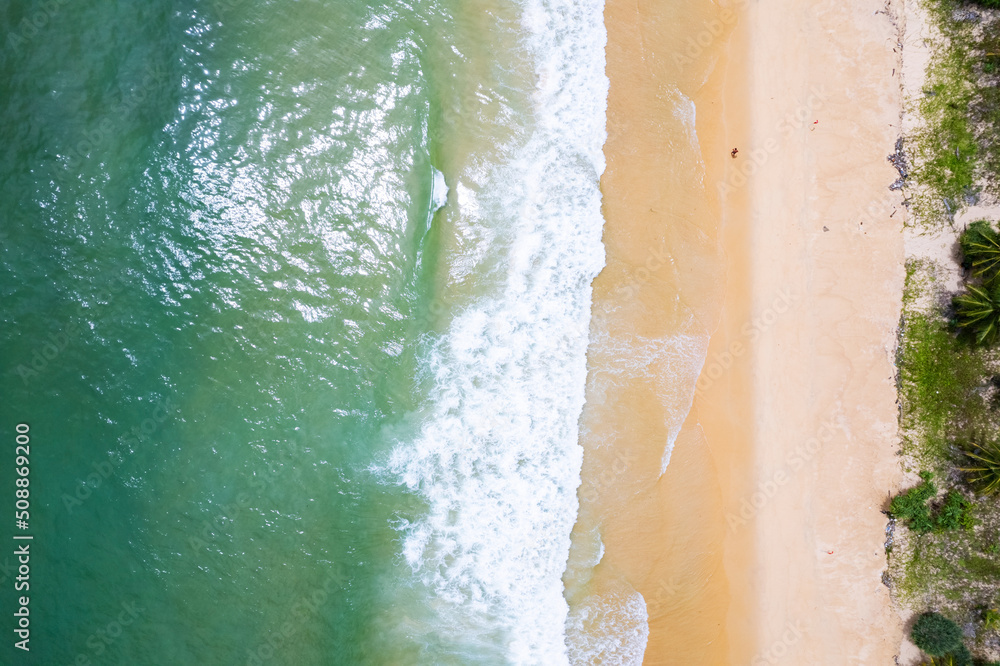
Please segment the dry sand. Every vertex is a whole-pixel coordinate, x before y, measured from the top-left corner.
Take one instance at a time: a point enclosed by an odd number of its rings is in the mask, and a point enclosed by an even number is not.
[[[899,29],[893,6],[869,0],[847,2],[774,0],[750,8],[754,143],[759,150],[776,131],[779,148],[764,160],[751,182],[751,281],[755,316],[765,322],[753,354],[754,449],[757,505],[747,526],[756,531],[755,605],[759,610],[757,653],[764,663],[813,664],[891,664],[900,643],[901,628],[880,575],[885,568],[883,508],[898,479],[897,418],[894,356],[903,285],[902,197],[886,188],[897,176],[886,160],[900,131]],[[790,311],[766,325],[776,295],[789,291],[794,295]]]
[[[669,434],[663,399],[652,399],[649,378],[634,379],[606,404],[619,410],[618,423],[589,406],[583,421],[605,447],[586,442],[581,522],[601,525],[606,552],[594,588],[621,576],[644,596],[651,619],[645,664],[892,664],[903,633],[880,575],[885,569],[883,508],[897,481],[894,351],[904,275],[901,196],[886,189],[897,175],[886,160],[900,131],[898,7],[873,0],[772,0],[739,7],[739,20],[726,18],[717,7],[679,17],[667,3],[608,0],[609,165],[603,181],[609,269],[595,282],[595,312],[613,312],[616,324],[598,332],[625,343],[631,330],[641,330],[647,339],[705,330],[713,333],[694,406],[681,429],[666,473],[658,477],[658,457]],[[671,82],[695,103],[706,190],[692,192],[670,157],[677,147],[656,118]],[[677,264],[643,279],[638,306],[623,307],[614,294],[662,247],[677,258]],[[679,45],[709,29],[710,36],[681,75],[669,64]],[[591,351],[596,375],[613,364],[608,344]],[[628,455],[610,484],[606,473],[626,446]]]

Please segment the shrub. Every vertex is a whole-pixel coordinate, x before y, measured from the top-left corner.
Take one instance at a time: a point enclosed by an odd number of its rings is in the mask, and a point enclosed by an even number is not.
[[[957,651],[962,645],[962,634],[960,628],[954,622],[935,612],[926,612],[919,617],[911,631],[911,637],[916,646],[931,656],[943,656]]]
[[[946,495],[934,519],[934,527],[936,531],[954,530],[958,529],[971,530],[973,526],[972,505],[961,493],[955,490],[951,490]]]
[[[976,666],[984,662],[974,661],[968,649],[963,645],[954,651],[943,656],[937,657],[932,657],[926,666]],[[990,666],[988,663],[983,666]]]
[[[936,494],[937,490],[932,480],[932,474],[928,472],[921,472],[922,483],[894,497],[890,504],[890,513],[899,520],[906,521],[910,529],[919,532],[930,532],[934,527],[934,523],[931,518],[927,501]]]
[[[960,645],[957,649],[953,651],[950,655],[955,666],[973,666],[973,661],[971,653],[964,645]]]
[[[982,443],[973,442],[971,450],[965,452],[968,459],[967,467],[959,468],[968,475],[969,482],[979,491],[989,494],[996,494],[1000,489],[1000,443],[996,440],[987,440]]]

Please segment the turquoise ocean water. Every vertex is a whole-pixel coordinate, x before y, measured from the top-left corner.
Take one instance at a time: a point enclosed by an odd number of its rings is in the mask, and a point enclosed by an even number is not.
[[[581,454],[577,428],[584,395],[591,281],[603,264],[599,189],[607,87],[601,3],[591,0],[270,1],[22,2],[0,3],[0,318],[0,366],[3,370],[0,524],[1,664],[558,664],[581,659],[567,635],[562,581],[576,512]],[[30,535],[30,653],[15,649],[15,535]],[[14,526],[15,426],[30,427],[30,527]]]

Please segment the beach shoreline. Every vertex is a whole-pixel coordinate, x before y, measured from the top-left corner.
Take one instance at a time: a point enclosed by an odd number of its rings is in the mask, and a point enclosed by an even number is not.
[[[645,151],[665,149],[649,137],[621,138],[635,125],[615,114],[627,89],[633,118],[651,111],[642,101],[650,81],[670,70],[650,65],[681,56],[707,65],[705,78],[675,79],[694,105],[704,184],[696,213],[678,222],[699,228],[716,250],[702,255],[721,279],[716,291],[706,287],[704,273],[646,280],[642,292],[654,301],[676,292],[689,302],[700,293],[710,301],[695,316],[710,334],[691,406],[661,477],[634,485],[636,496],[605,502],[603,566],[622,575],[643,595],[650,615],[645,664],[891,664],[902,639],[902,626],[885,585],[884,504],[899,482],[894,356],[904,274],[901,196],[887,188],[897,176],[886,159],[900,131],[899,5],[866,0],[846,6],[827,1],[734,5],[727,15],[686,16],[688,40],[663,32],[659,41],[635,38],[642,25],[662,20],[664,10],[612,2],[607,4],[609,97],[608,171],[603,181],[609,262],[642,266],[650,243],[625,246],[617,238],[646,234],[658,222],[665,237],[677,218],[638,221],[637,177],[671,190],[655,160],[636,168]],[[629,418],[656,422],[655,405],[634,407]],[[647,442],[636,469],[650,465],[661,438]],[[608,295],[607,271],[595,283],[595,307]],[[670,319],[647,307],[645,325]],[[595,474],[584,458],[584,490]],[[660,430],[633,426],[632,433],[658,435]],[[699,43],[699,27],[712,37]]]
[[[725,293],[726,269],[721,241],[722,213],[714,185],[725,169],[734,135],[745,131],[748,117],[741,62],[738,6],[639,4],[611,0],[607,5],[609,99],[607,169],[602,179],[607,267],[594,283],[594,322],[589,362],[591,377],[582,425],[584,451],[579,532],[597,529],[605,552],[589,584],[593,593],[610,599],[622,588],[640,593],[647,609],[649,633],[644,664],[729,663],[730,654],[751,655],[750,634],[725,620],[738,607],[751,614],[741,583],[733,599],[730,577],[745,578],[747,571],[726,571],[724,498],[731,479],[721,478],[691,406],[711,335],[719,325]]]

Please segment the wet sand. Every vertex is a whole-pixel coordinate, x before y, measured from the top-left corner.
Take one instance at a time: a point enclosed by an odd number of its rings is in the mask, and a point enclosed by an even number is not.
[[[725,460],[722,470],[691,411],[696,382],[726,300],[741,309],[747,302],[741,277],[728,287],[722,233],[724,226],[745,230],[746,191],[733,194],[724,213],[715,187],[730,160],[728,144],[748,132],[745,65],[738,51],[746,48],[736,31],[739,13],[707,3],[679,5],[611,1],[607,3],[609,99],[608,167],[603,178],[607,267],[596,280],[588,397],[582,421],[585,453],[579,532],[596,525],[606,550],[589,588],[592,593],[611,595],[624,584],[642,594],[648,612],[650,633],[645,656],[645,664],[729,664],[729,654],[750,654],[752,637],[734,609],[745,608],[746,567],[731,573],[738,581],[734,592],[725,560],[727,538],[723,506],[729,490],[748,480],[745,470],[730,474],[745,450]],[[743,372],[733,371],[727,381],[739,382]],[[665,456],[670,462],[661,476]]]

